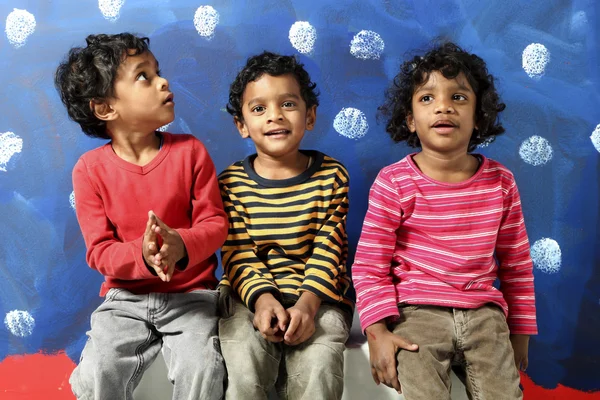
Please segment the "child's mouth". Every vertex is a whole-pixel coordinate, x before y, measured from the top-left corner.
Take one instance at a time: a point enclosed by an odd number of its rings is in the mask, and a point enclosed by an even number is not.
[[[174,96],[172,94],[167,97],[167,99],[162,103],[164,104],[168,104],[173,103]]]
[[[271,137],[275,137],[276,138],[285,136],[291,132],[289,130],[281,129],[282,130],[278,130],[270,131],[265,133],[265,136]]]
[[[456,127],[457,126],[450,121],[439,121],[435,123],[434,122],[433,127],[437,133],[444,134],[448,134],[452,132]]]
[[[438,128],[436,127],[448,128],[452,128],[456,126],[455,124],[449,121],[439,121],[435,123],[434,122],[433,127]]]

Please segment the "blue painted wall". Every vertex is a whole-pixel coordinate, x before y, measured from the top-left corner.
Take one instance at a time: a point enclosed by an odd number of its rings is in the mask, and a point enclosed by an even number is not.
[[[501,116],[507,132],[494,143],[477,151],[500,161],[514,172],[521,192],[529,236],[536,255],[536,290],[540,335],[532,339],[528,373],[536,384],[551,388],[559,384],[586,391],[600,391],[600,242],[599,238],[600,162],[600,10],[595,0],[497,1],[461,0],[350,1],[308,0],[205,1],[125,0],[118,13],[101,12],[98,1],[62,0],[4,0],[0,5],[0,17],[6,18],[4,37],[0,38],[0,313],[0,362],[9,355],[65,351],[77,361],[92,311],[99,303],[98,291],[102,278],[85,264],[85,248],[69,198],[72,191],[71,170],[80,155],[104,142],[87,138],[68,118],[53,85],[53,71],[70,47],[83,44],[86,34],[129,31],[146,35],[177,100],[176,117],[169,131],[192,133],[205,142],[219,170],[252,151],[251,143],[242,141],[224,108],[230,83],[248,56],[266,49],[300,56],[321,91],[316,130],[305,136],[304,148],[317,148],[344,162],[351,174],[350,242],[357,242],[366,209],[368,190],[379,169],[413,151],[404,145],[394,145],[376,119],[376,110],[406,51],[426,47],[432,38],[442,35],[485,58],[508,108]],[[316,39],[309,52],[301,55],[289,30],[296,21],[306,21],[315,29]],[[364,137],[353,139],[346,137],[364,133],[365,122],[359,118],[338,120],[350,124],[350,130],[334,129],[335,115],[348,106],[363,112],[369,128]],[[377,60],[378,36],[368,33],[366,37],[374,40],[351,54],[352,39],[362,30],[375,31],[386,46]],[[211,6],[220,16],[211,37],[210,14],[197,29],[193,17],[201,5]]]

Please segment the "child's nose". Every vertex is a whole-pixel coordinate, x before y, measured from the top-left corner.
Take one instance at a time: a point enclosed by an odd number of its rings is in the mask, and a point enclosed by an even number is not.
[[[169,83],[167,79],[162,77],[160,77],[159,86],[161,90],[167,90],[169,87]]]
[[[269,107],[268,116],[268,121],[271,122],[278,120],[282,120],[283,119],[283,115],[280,108],[278,107]]]
[[[452,101],[446,100],[439,100],[436,105],[435,112],[438,113],[452,113],[455,111],[451,102]]]

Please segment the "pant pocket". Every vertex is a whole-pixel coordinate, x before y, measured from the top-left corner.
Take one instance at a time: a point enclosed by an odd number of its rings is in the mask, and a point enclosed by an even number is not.
[[[116,299],[119,293],[123,292],[125,290],[121,288],[112,288],[106,293],[105,298],[105,302],[110,302]]]
[[[212,338],[212,344],[214,351],[215,356],[213,362],[212,369],[213,373],[210,392],[216,398],[224,398],[224,394],[226,389],[227,383],[227,371],[221,349],[220,342],[219,338],[216,336]]]
[[[227,286],[220,286],[218,290],[219,291],[218,304],[218,309],[219,317],[223,318],[227,318],[231,317],[234,313],[234,308],[232,295],[232,291],[231,287]]]

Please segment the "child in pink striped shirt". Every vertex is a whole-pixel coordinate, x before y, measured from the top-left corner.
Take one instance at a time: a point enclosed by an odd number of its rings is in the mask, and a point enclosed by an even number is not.
[[[406,399],[450,399],[450,366],[463,366],[470,399],[522,399],[518,371],[527,368],[529,335],[537,334],[532,264],[518,190],[512,173],[498,162],[472,152],[479,144],[489,143],[505,130],[496,118],[505,106],[500,100],[484,61],[452,43],[444,43],[421,57],[404,62],[380,111],[389,118],[386,129],[394,141],[422,149],[381,170],[370,191],[369,204],[352,272],[358,299],[357,304],[362,327],[368,338],[372,376],[377,384],[382,383],[403,393]],[[497,278],[501,284],[499,290],[493,285]]]

